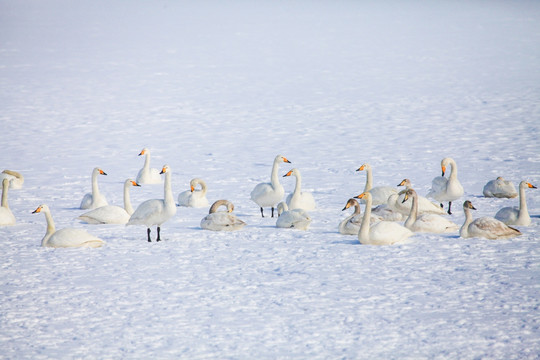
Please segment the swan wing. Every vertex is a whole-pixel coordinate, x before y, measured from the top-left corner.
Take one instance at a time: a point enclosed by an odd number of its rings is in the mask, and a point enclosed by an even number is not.
[[[519,214],[519,209],[516,207],[503,207],[505,208],[501,208],[496,214],[494,218],[508,225],[515,224],[517,221]]]
[[[59,248],[72,247],[99,247],[104,245],[106,243],[104,241],[89,233],[83,229],[71,228],[65,228],[55,232],[49,239],[46,246],[51,247]]]
[[[382,221],[371,225],[369,235],[369,244],[374,245],[388,245],[405,242],[409,237],[413,235],[413,232],[406,228],[394,222]]]
[[[244,227],[246,224],[245,222],[239,219],[235,215],[225,212],[215,212],[204,217],[201,221],[201,228],[209,230],[218,231],[231,231],[238,230]]]
[[[0,208],[0,226],[8,226],[13,225],[17,222],[13,214],[9,208],[1,207]]]
[[[111,205],[107,205],[90,211],[83,214],[77,218],[81,220],[90,224],[126,224],[130,218],[130,216],[125,210],[125,209],[118,206]]]
[[[276,205],[280,201],[281,201],[284,195],[284,190],[283,186],[279,185],[274,188],[271,183],[258,183],[252,191],[250,195],[251,199],[257,204],[261,207],[268,207]]]
[[[469,226],[468,231],[470,237],[482,237],[490,239],[499,239],[511,237],[521,235],[521,232],[518,230],[508,226],[502,222],[494,218],[488,217],[482,217],[475,219]]]

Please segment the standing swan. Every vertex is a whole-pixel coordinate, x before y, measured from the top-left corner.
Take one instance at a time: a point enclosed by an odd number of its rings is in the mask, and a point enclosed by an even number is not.
[[[209,214],[204,217],[201,221],[200,225],[202,229],[217,231],[233,231],[242,229],[246,224],[245,222],[237,218],[235,215],[231,214],[234,209],[234,205],[230,201],[226,200],[219,200],[214,202],[210,208]],[[220,206],[225,206],[227,209],[227,211],[217,211]]]
[[[157,184],[161,183],[161,178],[159,170],[155,168],[150,168],[150,150],[144,147],[139,154],[139,156],[145,155],[145,160],[143,168],[141,168],[136,178],[136,182],[140,184]]]
[[[405,227],[414,232],[443,233],[458,231],[460,226],[437,214],[425,213],[418,216],[418,208],[419,204],[418,200],[418,196],[415,190],[411,188],[406,191],[403,202],[406,202],[410,198],[412,198],[412,204],[409,216],[404,224]]]
[[[139,187],[140,185],[131,179],[127,179],[124,183],[123,190],[124,207],[112,205],[108,205],[97,208],[83,214],[77,218],[90,224],[126,224],[129,220],[134,211],[131,204],[129,191],[131,186],[135,186]]]
[[[5,178],[6,178],[10,181],[10,185],[9,183],[11,189],[21,189],[24,182],[24,178],[23,175],[18,172],[6,169],[0,173],[0,182]]]
[[[314,210],[316,206],[315,201],[312,194],[308,192],[301,192],[301,182],[302,178],[299,170],[294,168],[284,175],[285,178],[292,175],[296,177],[295,188],[293,192],[287,196],[286,201],[289,209],[302,209],[307,211]]]
[[[365,199],[365,209],[363,218],[358,235],[359,242],[368,245],[389,245],[402,242],[414,234],[410,230],[394,222],[384,221],[380,221],[370,226],[372,199],[370,192],[364,192],[355,198]]]
[[[16,220],[8,205],[8,189],[10,185],[10,181],[7,177],[2,180],[2,193],[0,211],[0,226],[8,226],[16,224]]]
[[[100,175],[108,175],[104,171],[99,168],[94,168],[92,174],[92,192],[85,194],[82,200],[80,205],[80,209],[94,209],[103,206],[108,205],[106,198],[101,194],[98,187],[97,176]]]
[[[54,222],[48,206],[42,204],[34,211],[31,213],[38,213],[43,212],[46,218],[47,224],[47,228],[46,233],[42,240],[41,247],[48,247],[61,248],[70,247],[88,247],[95,248],[103,246],[106,242],[90,234],[85,229],[70,228],[66,228],[56,231]]]
[[[441,162],[442,175],[439,177],[435,177],[432,181],[432,187],[426,196],[433,198],[441,203],[441,207],[443,207],[442,202],[447,201],[449,202],[447,214],[451,214],[451,207],[452,201],[459,199],[464,194],[464,190],[457,177],[458,171],[456,162],[450,158],[444,158]],[[451,171],[448,179],[444,177],[448,165],[451,165]]]
[[[156,241],[160,241],[160,228],[162,224],[174,216],[177,211],[172,192],[171,185],[171,170],[168,165],[164,165],[160,174],[165,174],[164,191],[164,199],[152,199],[142,202],[131,216],[126,225],[146,225],[147,229],[147,238],[148,242],[151,242],[150,234],[151,232],[150,226],[157,225],[157,237]]]
[[[514,198],[518,196],[518,194],[515,188],[513,182],[505,180],[501,177],[497,177],[495,180],[491,180],[484,186],[483,190],[483,194],[485,197],[508,198]]]
[[[274,208],[277,203],[281,201],[284,195],[284,187],[280,184],[278,174],[279,162],[291,163],[288,159],[281,155],[277,155],[274,160],[271,175],[271,183],[261,183],[257,184],[250,194],[251,200],[255,202],[260,208],[262,217],[264,217],[263,207],[272,207],[272,217],[274,217]]]
[[[190,189],[180,193],[178,197],[178,206],[195,207],[205,207],[210,205],[206,197],[207,190],[207,186],[204,180],[199,178],[195,178],[190,181]],[[196,189],[197,185],[201,185],[201,189]]]
[[[519,208],[515,207],[505,207],[501,209],[496,213],[495,218],[499,220],[508,225],[516,225],[529,226],[531,223],[531,219],[528,211],[525,192],[526,188],[536,189],[537,187],[526,181],[521,181],[519,187]]]
[[[373,205],[386,204],[388,199],[390,195],[398,193],[395,188],[387,186],[381,186],[373,187],[373,182],[372,169],[370,165],[366,163],[355,171],[361,171],[366,170],[366,183],[363,192],[370,192],[372,196]]]
[[[521,235],[520,231],[514,228],[508,226],[502,222],[492,217],[482,217],[478,218],[473,221],[471,211],[476,209],[468,199],[463,205],[463,209],[465,214],[465,221],[460,230],[460,236],[463,238],[480,237],[490,239],[505,239]]]
[[[292,228],[302,230],[308,230],[312,220],[308,213],[302,209],[295,209],[289,210],[287,204],[283,201],[278,204],[277,208],[278,214],[278,218],[276,222],[276,227],[283,228]]]

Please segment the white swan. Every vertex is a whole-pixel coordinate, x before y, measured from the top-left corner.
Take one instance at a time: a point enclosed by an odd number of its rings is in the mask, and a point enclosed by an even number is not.
[[[284,175],[284,177],[295,176],[296,180],[294,192],[287,196],[286,201],[289,209],[302,209],[307,211],[314,210],[316,207],[315,201],[312,194],[308,192],[301,191],[301,183],[302,179],[299,169],[294,168]]]
[[[54,222],[48,206],[43,204],[38,206],[38,208],[32,213],[44,213],[47,223],[47,228],[46,233],[42,240],[41,246],[46,247],[62,248],[69,247],[86,247],[95,248],[103,246],[105,242],[95,236],[90,234],[85,229],[71,228],[66,228],[56,231]]]
[[[465,214],[465,221],[460,230],[460,236],[463,238],[480,237],[490,239],[505,239],[521,235],[520,231],[505,224],[497,219],[490,217],[482,217],[478,218],[473,221],[471,211],[476,209],[468,199],[463,205],[463,209]]]
[[[458,171],[456,162],[450,158],[444,158],[441,162],[442,176],[436,177],[432,180],[432,187],[426,197],[430,197],[440,202],[443,208],[442,202],[448,201],[449,202],[447,214],[451,214],[451,205],[452,201],[456,200],[463,196],[464,190],[457,177]],[[447,166],[451,166],[451,171],[448,179],[444,177]]]
[[[155,168],[150,168],[150,150],[147,148],[143,148],[139,155],[140,156],[145,155],[145,160],[143,168],[140,169],[136,178],[136,182],[139,184],[157,184],[161,183],[161,178],[160,174],[161,174],[159,170]]]
[[[16,220],[8,205],[8,189],[10,186],[10,181],[7,177],[2,180],[2,191],[0,211],[0,226],[8,226],[16,224]]]
[[[278,204],[277,208],[278,214],[278,218],[276,222],[276,227],[283,228],[292,228],[302,230],[308,230],[312,220],[308,213],[302,209],[295,209],[289,210],[287,204],[283,201]]]
[[[387,186],[381,186],[373,187],[373,182],[372,169],[370,165],[366,163],[355,171],[361,171],[366,170],[366,183],[363,192],[370,192],[372,196],[373,205],[386,204],[389,196],[398,192],[395,188]]]
[[[413,233],[408,229],[394,222],[386,221],[381,221],[371,225],[370,223],[372,200],[371,192],[364,192],[355,198],[364,199],[366,204],[363,218],[358,235],[359,242],[363,244],[372,245],[388,245],[405,242]]]
[[[180,193],[178,196],[178,206],[195,207],[205,207],[210,206],[207,197],[206,199],[207,187],[205,181],[199,178],[195,178],[190,181],[190,189]],[[197,185],[201,185],[201,189],[196,189]]]
[[[518,196],[518,194],[513,183],[510,181],[505,180],[501,177],[497,177],[496,179],[488,181],[483,189],[483,194],[485,197],[508,198],[514,198]]]
[[[363,218],[361,214],[361,210],[360,205],[356,199],[352,198],[347,201],[345,206],[342,211],[354,206],[354,212],[339,223],[338,228],[339,233],[346,235],[358,235]],[[382,221],[381,217],[371,214],[370,220],[370,224],[374,224],[375,222]]]
[[[2,182],[4,178],[6,178],[10,181],[9,185],[11,189],[21,189],[24,182],[24,178],[23,175],[18,172],[6,169],[0,173],[0,183]]]
[[[263,210],[264,207],[272,207],[272,217],[274,217],[274,208],[277,203],[281,201],[284,195],[284,187],[280,184],[278,174],[279,163],[283,162],[290,163],[290,161],[281,155],[277,155],[274,160],[271,175],[271,183],[261,183],[257,184],[250,194],[251,200],[255,202],[260,208],[262,217],[264,217]]]
[[[106,198],[101,194],[98,187],[97,176],[100,175],[107,175],[102,169],[98,168],[94,168],[92,174],[92,192],[85,194],[82,200],[80,205],[80,209],[94,209],[103,206],[108,205]]]
[[[234,205],[230,201],[226,200],[218,200],[213,203],[209,210],[209,214],[204,217],[201,221],[200,225],[202,229],[217,231],[234,231],[242,229],[246,224],[245,222],[239,219],[231,213],[234,209]],[[227,211],[217,211],[220,206],[226,206]]]
[[[131,186],[141,186],[131,179],[127,179],[124,183],[123,188],[124,207],[112,205],[108,205],[97,208],[83,214],[77,218],[90,224],[126,224],[129,220],[134,211],[131,204],[129,191]]]
[[[443,233],[458,231],[460,227],[456,224],[439,215],[430,213],[418,214],[418,196],[415,190],[413,188],[406,190],[403,202],[408,202],[408,199],[412,198],[412,204],[409,216],[405,222],[404,226],[414,232]]]
[[[406,190],[411,189],[412,185],[409,179],[403,179],[398,186],[404,186],[406,187],[405,191],[401,191],[398,193],[399,197],[390,196],[388,200],[389,205],[394,209],[407,216],[410,214],[412,203],[411,201],[403,201],[405,197]],[[447,213],[439,205],[432,202],[426,198],[417,194],[418,215],[426,213],[438,214],[443,215]]]
[[[172,174],[171,169],[168,165],[164,165],[160,173],[165,174],[164,189],[164,199],[152,199],[142,202],[131,216],[126,225],[145,225],[147,228],[147,238],[148,242],[151,242],[150,234],[151,232],[151,226],[157,225],[157,237],[156,241],[160,241],[160,228],[163,223],[167,221],[175,215],[177,210],[171,187],[171,178]]]
[[[519,207],[505,207],[501,209],[496,213],[495,218],[499,220],[508,225],[514,225],[529,226],[531,223],[531,219],[528,210],[526,200],[525,190],[528,188],[536,189],[537,187],[526,181],[521,181],[519,187]]]

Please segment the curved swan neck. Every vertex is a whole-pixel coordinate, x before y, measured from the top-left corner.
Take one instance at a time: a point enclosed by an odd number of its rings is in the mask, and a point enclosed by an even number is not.
[[[411,210],[407,219],[405,222],[404,226],[410,229],[415,222],[416,222],[418,214],[418,198],[416,193],[415,192],[411,194],[412,200],[411,198],[412,202]]]
[[[458,171],[456,162],[454,160],[450,159],[449,161],[448,159],[448,163],[451,167],[449,178],[452,179],[456,179],[458,174]]]
[[[201,189],[200,191],[202,196],[206,195],[207,191],[207,186],[204,180],[200,179],[195,179],[194,182],[194,186],[195,188],[197,184],[201,185]]]
[[[0,206],[4,208],[8,208],[9,210],[8,200],[8,196],[9,180],[5,178],[2,182],[2,193]]]
[[[464,238],[468,237],[468,228],[472,221],[472,216],[471,212],[469,208],[464,208],[465,218],[464,224],[462,226],[460,230],[460,236]]]
[[[229,211],[231,203],[229,201],[225,200],[216,200],[212,205],[209,210],[209,214],[211,214],[217,212],[218,208],[222,206],[226,206],[228,211]]]
[[[364,242],[369,241],[370,222],[371,212],[372,200],[371,196],[368,192],[365,197],[365,209],[362,221],[358,235],[359,240],[364,240]]]
[[[132,185],[130,180],[129,180],[124,183],[123,195],[124,201],[124,208],[129,215],[132,215],[134,211],[130,199],[130,188]]]
[[[47,243],[52,234],[55,232],[55,224],[49,209],[43,210],[47,222],[47,226],[46,233],[43,239],[42,240],[42,246],[46,246]]]

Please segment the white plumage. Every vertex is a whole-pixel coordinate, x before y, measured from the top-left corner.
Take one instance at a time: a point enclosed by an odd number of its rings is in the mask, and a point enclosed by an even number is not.
[[[204,217],[201,221],[200,225],[202,229],[216,231],[235,231],[241,229],[247,224],[231,213],[234,209],[234,205],[230,201],[226,200],[218,200],[212,204],[209,210],[209,214]],[[227,211],[218,211],[218,208],[224,205],[227,209]]]
[[[9,207],[8,202],[8,190],[10,186],[10,181],[8,178],[4,178],[1,183],[2,187],[2,191],[0,211],[0,226],[8,226],[13,225],[17,222],[12,212]]]
[[[454,232],[459,230],[459,225],[456,224],[439,215],[430,213],[418,214],[418,196],[415,190],[411,188],[406,191],[404,195],[405,195],[403,202],[411,202],[412,204],[409,216],[405,222],[404,226],[414,232],[443,233]]]
[[[387,186],[381,186],[373,187],[373,182],[372,167],[366,163],[356,170],[358,171],[366,170],[366,181],[365,186],[363,192],[370,192],[372,200],[372,205],[377,205],[386,204],[388,199],[390,195],[398,193],[395,188]]]
[[[287,196],[286,201],[288,208],[292,210],[295,209],[302,209],[307,211],[314,210],[316,207],[315,201],[311,193],[302,191],[302,179],[301,174],[299,170],[294,168],[284,175],[284,177],[295,176],[296,180],[295,184],[295,188],[293,192]]]
[[[508,198],[514,198],[518,196],[518,194],[513,183],[510,181],[505,180],[501,177],[497,177],[496,179],[488,181],[483,189],[483,194],[485,197]]]
[[[465,214],[465,220],[460,230],[460,236],[464,238],[478,237],[490,239],[505,239],[521,235],[520,231],[505,224],[497,219],[490,217],[482,217],[478,218],[473,221],[471,210],[477,210],[468,199],[463,205],[463,209]]]
[[[281,155],[277,155],[274,160],[271,173],[271,181],[268,183],[260,183],[255,186],[250,195],[252,201],[254,201],[260,208],[262,217],[264,218],[263,207],[272,207],[272,218],[274,215],[274,207],[284,198],[284,189],[279,180],[278,172],[279,164],[283,162],[290,163],[288,159]]]
[[[338,226],[338,230],[341,234],[348,235],[358,235],[363,219],[361,212],[361,208],[359,203],[355,198],[350,198],[342,210],[343,212],[351,207],[355,207],[353,213],[341,221]],[[370,224],[374,224],[376,222],[384,220],[372,212],[370,219]]]
[[[451,205],[452,201],[456,200],[463,196],[464,190],[457,177],[458,171],[456,162],[450,158],[444,158],[441,162],[442,176],[436,177],[432,180],[432,187],[426,196],[432,198],[440,202],[442,208],[442,202],[449,202],[447,214],[451,214]],[[451,171],[448,179],[444,177],[447,166],[451,166]]]
[[[92,172],[92,192],[85,194],[82,200],[80,205],[80,209],[94,209],[103,206],[108,205],[106,198],[100,193],[98,185],[98,181],[97,179],[98,175],[107,175],[102,169],[95,167]]]
[[[311,223],[312,219],[306,211],[302,209],[295,209],[289,210],[287,204],[283,201],[278,204],[278,218],[276,222],[276,226],[282,228],[292,228],[302,230],[307,230]]]
[[[150,159],[151,157],[149,148],[143,148],[139,155],[140,156],[145,155],[145,161],[143,166],[144,167],[140,169],[136,178],[136,182],[140,184],[158,184],[162,182],[160,170],[150,167]]]
[[[2,183],[3,179],[8,179],[9,181],[9,185],[10,189],[21,189],[24,182],[24,178],[23,175],[18,172],[6,169],[0,173],[0,183]]]
[[[206,196],[207,190],[207,186],[204,180],[199,178],[195,178],[190,181],[190,190],[182,191],[178,196],[178,206],[194,207],[196,208],[209,206],[208,200]],[[196,189],[199,184],[201,187],[200,189]]]
[[[529,226],[531,223],[531,219],[528,210],[525,191],[528,188],[535,189],[537,187],[526,181],[521,181],[519,187],[519,207],[505,207],[501,209],[496,213],[495,218],[499,220],[508,225],[514,225]]]

